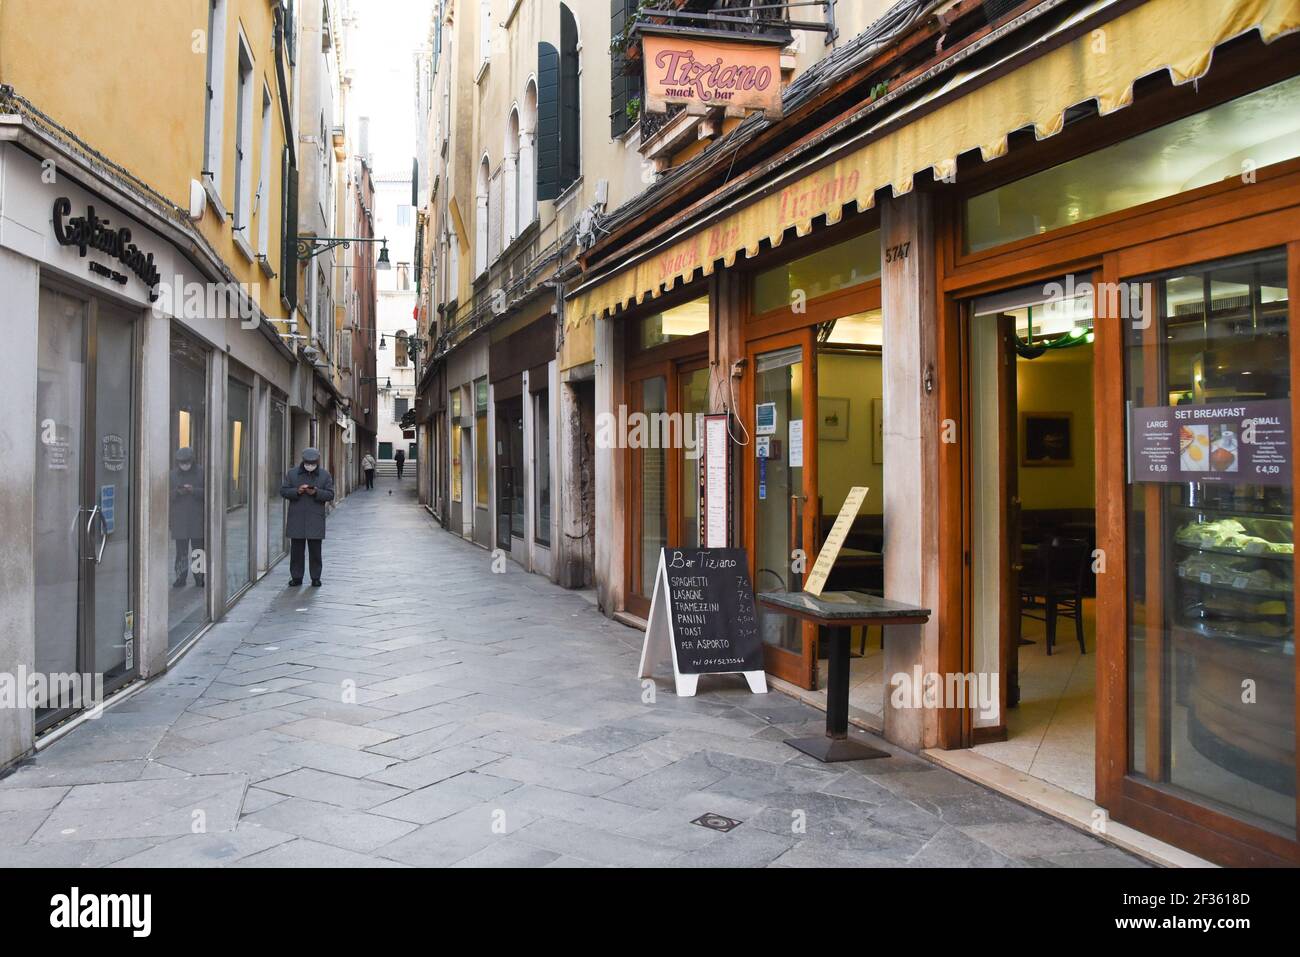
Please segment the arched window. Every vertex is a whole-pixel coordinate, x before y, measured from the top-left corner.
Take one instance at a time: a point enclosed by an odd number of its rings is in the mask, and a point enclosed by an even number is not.
[[[488,236],[489,231],[488,202],[490,178],[490,167],[488,155],[482,157],[479,167],[476,201],[476,219],[474,260],[476,277],[487,270],[489,263]]]
[[[536,159],[535,150],[537,119],[537,86],[534,78],[530,78],[527,85],[523,106],[520,116],[519,173],[519,217],[520,229],[532,223],[536,216]]]
[[[508,118],[505,152],[503,163],[502,204],[504,237],[502,246],[507,246],[519,233],[524,222],[523,218],[520,214],[520,119],[518,109],[513,107]]]

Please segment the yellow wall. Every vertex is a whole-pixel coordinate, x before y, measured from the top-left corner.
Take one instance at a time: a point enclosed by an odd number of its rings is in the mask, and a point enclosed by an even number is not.
[[[849,425],[847,441],[826,440],[819,422],[818,443],[818,490],[824,513],[832,516],[838,513],[851,486],[867,485],[869,491],[860,514],[881,514],[883,510],[883,465],[872,463],[872,400],[882,396],[881,359],[877,356],[860,356],[822,353],[818,358],[818,398],[832,397],[849,399]],[[819,416],[825,416],[826,405],[823,400],[819,405]]]
[[[1023,509],[1094,508],[1095,502],[1094,424],[1092,389],[1092,346],[1079,347],[1031,360],[1020,359],[1016,364],[1019,412],[1071,412],[1073,416],[1072,433],[1073,467],[1035,467],[1019,469],[1019,486]]]
[[[0,83],[8,84],[45,114],[184,210],[189,207],[190,181],[199,179],[203,164],[205,113],[207,0],[135,0],[112,4],[96,0],[0,0]],[[272,4],[264,0],[228,0],[225,50],[225,121],[220,196],[229,211],[234,199],[236,102],[239,33],[241,26],[254,58],[252,187],[256,190],[262,163],[261,89],[264,81],[272,95],[271,183],[246,231],[256,252],[260,216],[270,216],[268,257],[278,273],[281,199],[280,158],[285,142],[274,64]],[[283,316],[278,281],[270,279],[234,245],[231,219],[221,220],[210,205],[198,227],[240,282],[258,285],[261,309],[269,316]]]

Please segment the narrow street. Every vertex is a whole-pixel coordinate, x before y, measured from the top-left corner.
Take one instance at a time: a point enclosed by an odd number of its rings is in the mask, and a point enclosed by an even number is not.
[[[636,672],[640,634],[604,618],[587,599],[515,568],[493,575],[489,554],[438,529],[417,502],[410,479],[352,493],[329,520],[324,588],[286,588],[287,570],[278,566],[173,669],[94,721],[85,723],[0,781],[0,866],[55,866],[492,866],[879,866],[1138,865],[1139,860],[911,755],[825,768],[781,742],[822,725],[822,714],[774,692],[758,697],[722,678],[694,699],[678,699],[662,681],[653,704],[644,702]],[[742,822],[727,833],[691,823],[707,813]]]

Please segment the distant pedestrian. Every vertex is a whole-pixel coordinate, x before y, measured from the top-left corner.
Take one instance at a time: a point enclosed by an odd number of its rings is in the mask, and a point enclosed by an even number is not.
[[[173,587],[184,587],[193,568],[194,585],[202,587],[205,581],[204,530],[205,508],[203,470],[196,468],[192,449],[184,447],[176,451],[176,467],[170,472],[170,499],[169,520],[171,535],[175,543],[174,580]]]
[[[334,483],[329,473],[321,467],[321,453],[313,447],[303,450],[301,463],[288,471],[284,477],[280,491],[281,496],[290,502],[287,523],[287,535],[291,539],[290,562],[290,586],[301,585],[304,568],[304,551],[309,549],[312,586],[320,587],[322,571],[322,545],[326,528],[326,504],[334,498]]]
[[[395,460],[398,480],[400,480],[403,475],[404,464],[406,459],[405,453],[399,449],[395,455]]]
[[[377,463],[372,454],[368,453],[363,457],[362,466],[364,471],[366,487],[369,491],[374,489],[374,478]]]

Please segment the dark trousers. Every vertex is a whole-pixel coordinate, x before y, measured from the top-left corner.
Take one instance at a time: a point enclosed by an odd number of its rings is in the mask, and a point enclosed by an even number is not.
[[[174,572],[178,580],[187,577],[191,566],[193,550],[203,551],[204,542],[203,538],[193,539],[185,539],[179,538],[175,539],[176,551],[174,566]],[[196,572],[196,576],[201,576],[203,572]]]
[[[397,476],[400,480],[402,478],[404,466],[404,461],[397,461],[396,464]]]
[[[307,539],[295,538],[291,540],[290,557],[290,573],[292,579],[299,580],[303,579],[304,550],[309,551],[310,559],[310,570],[312,581],[319,580],[322,574],[322,539]]]
[[[375,469],[364,469],[366,488],[369,489],[374,489],[374,483]]]

